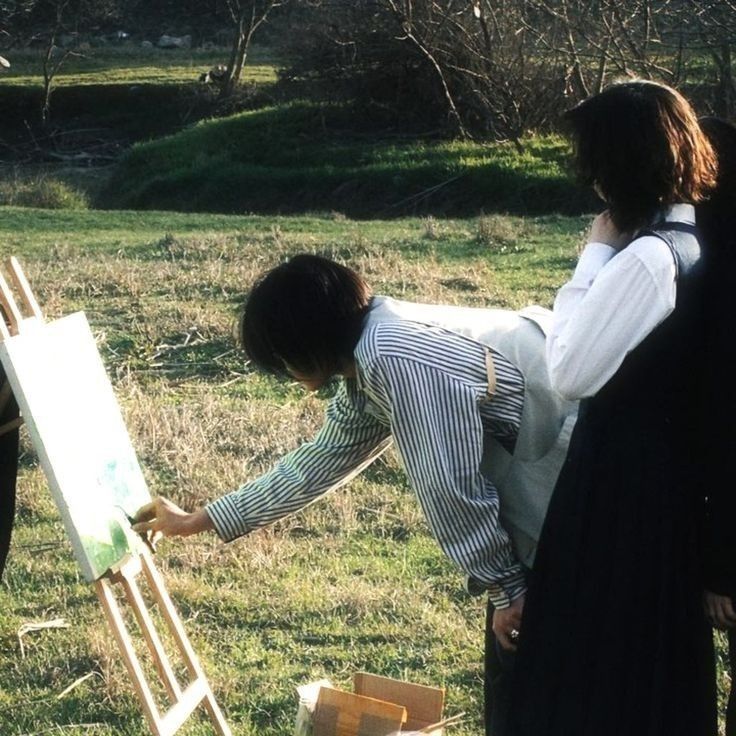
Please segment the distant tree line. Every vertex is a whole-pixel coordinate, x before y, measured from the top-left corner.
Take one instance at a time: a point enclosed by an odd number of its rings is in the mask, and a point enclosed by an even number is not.
[[[287,41],[290,61],[285,77],[321,88],[326,96],[339,96],[394,115],[396,119],[423,121],[462,136],[519,140],[526,131],[553,129],[562,109],[596,91],[613,78],[631,76],[655,79],[686,89],[702,110],[733,117],[735,100],[732,53],[736,35],[736,0],[454,0],[295,0]]]
[[[733,46],[736,41],[736,0],[0,0],[0,53],[8,57],[13,46],[43,39],[50,52],[43,72],[49,88],[58,59],[50,53],[60,33],[109,32],[120,29],[139,34],[192,33],[195,44],[219,36],[230,44],[226,72],[220,83],[223,97],[235,91],[253,39],[273,45],[285,61],[284,84],[298,85],[299,94],[314,95],[323,100],[348,101],[390,123],[467,137],[520,140],[526,131],[553,129],[562,109],[598,90],[612,78],[630,76],[658,79],[684,89],[702,110],[732,118],[736,112],[736,89],[733,73]]]

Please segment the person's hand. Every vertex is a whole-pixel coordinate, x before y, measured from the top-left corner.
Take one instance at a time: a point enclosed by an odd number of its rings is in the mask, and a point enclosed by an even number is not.
[[[632,233],[620,231],[614,223],[608,210],[605,210],[595,217],[592,224],[589,237],[589,242],[593,242],[602,243],[610,246],[617,250],[621,250],[632,241]]]
[[[517,647],[516,642],[518,638],[521,625],[522,616],[525,599],[524,595],[514,599],[509,607],[502,609],[496,609],[493,614],[492,627],[493,631],[502,647],[507,650],[511,651],[515,651]]]
[[[732,597],[722,595],[706,590],[704,593],[704,605],[706,617],[713,627],[720,629],[728,629],[736,626],[736,611]]]
[[[136,513],[134,519],[133,530],[141,534],[153,533],[167,537],[174,536],[187,536],[215,528],[204,508],[192,513],[185,511],[164,497],[156,497],[149,503],[144,505]]]

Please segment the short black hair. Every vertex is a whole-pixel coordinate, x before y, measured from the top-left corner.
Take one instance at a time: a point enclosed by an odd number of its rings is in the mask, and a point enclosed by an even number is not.
[[[677,91],[663,84],[642,80],[615,83],[580,103],[564,115],[572,136],[578,173],[584,184],[596,185],[605,199],[614,222],[621,230],[628,231],[652,224],[651,219],[664,207],[679,202],[696,204],[706,198],[715,183],[716,161],[710,144],[698,124],[696,115],[687,100]]]
[[[371,296],[369,286],[357,272],[328,258],[309,254],[299,254],[267,272],[255,283],[246,302],[240,324],[241,345],[256,368],[280,375],[288,374],[286,365],[308,375],[332,376],[340,372],[352,358],[352,353],[361,335],[363,319],[369,307]]]

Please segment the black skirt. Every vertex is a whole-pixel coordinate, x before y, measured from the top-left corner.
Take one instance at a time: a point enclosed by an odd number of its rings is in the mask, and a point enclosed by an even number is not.
[[[713,736],[717,733],[714,663],[711,633],[703,615],[699,543],[700,505],[690,477],[693,462],[660,411],[652,410],[633,416],[631,406],[619,411],[611,406],[598,413],[584,401],[566,462],[555,489],[539,545],[523,619],[512,699],[512,736]]]

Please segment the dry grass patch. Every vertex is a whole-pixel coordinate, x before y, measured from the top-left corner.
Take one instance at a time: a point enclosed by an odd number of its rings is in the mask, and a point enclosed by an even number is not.
[[[356,222],[335,215],[322,218],[229,218],[163,213],[69,213],[51,223],[42,211],[7,210],[0,230],[20,258],[48,318],[82,309],[88,314],[150,487],[191,509],[257,476],[321,425],[325,402],[291,384],[253,373],[233,340],[233,323],[255,277],[301,250],[329,255],[365,273],[375,292],[427,302],[521,307],[530,301],[547,303],[568,272],[580,220],[565,220],[537,228],[514,218],[494,223],[491,240],[525,244],[525,251],[500,252],[479,242],[476,220]],[[483,603],[464,594],[461,577],[437,549],[395,454],[389,452],[350,484],[291,517],[226,546],[213,537],[161,541],[157,557],[188,630],[237,736],[283,736],[290,732],[296,708],[294,686],[324,675],[343,685],[358,668],[448,687],[448,713],[468,711],[468,722],[453,729],[453,736],[479,736],[482,732],[480,712]],[[23,734],[75,723],[97,723],[94,736],[138,736],[146,731],[128,680],[106,634],[97,600],[77,572],[70,546],[32,450],[25,441],[19,485],[19,523],[0,597],[0,734]],[[31,659],[19,661],[13,635],[22,621],[60,616],[73,626],[37,639]],[[97,673],[66,700],[54,700],[64,687],[89,671]],[[208,732],[196,725],[191,736]]]
[[[493,253],[499,253],[518,252],[525,247],[523,240],[529,230],[521,219],[508,216],[494,214],[480,216],[477,221],[477,233],[476,237],[478,244],[486,248]]]

